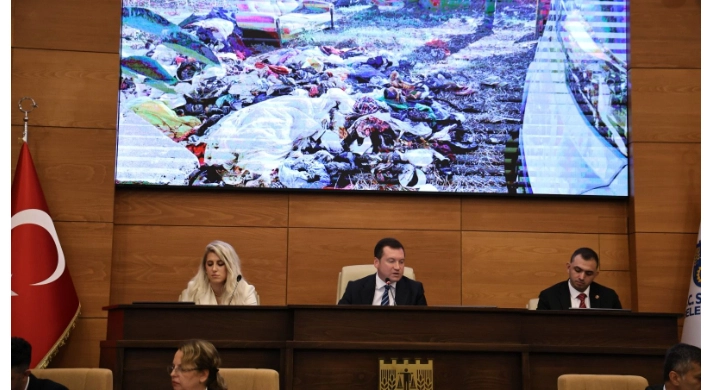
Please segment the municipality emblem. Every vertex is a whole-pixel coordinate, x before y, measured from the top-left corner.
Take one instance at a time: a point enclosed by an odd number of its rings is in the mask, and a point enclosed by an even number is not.
[[[415,362],[410,363],[408,359],[404,359],[402,363],[398,363],[396,359],[392,359],[390,363],[385,363],[385,359],[379,359],[380,373],[379,390],[433,390],[433,360],[429,359],[427,363],[421,363],[421,359],[415,359]]]

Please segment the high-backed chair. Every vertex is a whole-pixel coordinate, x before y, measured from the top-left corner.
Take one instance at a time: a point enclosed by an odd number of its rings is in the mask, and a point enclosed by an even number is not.
[[[528,304],[526,304],[526,308],[529,310],[536,310],[539,300],[539,298],[534,298],[529,300]]]
[[[648,386],[648,382],[644,377],[633,375],[602,375],[580,374],[566,374],[558,377],[558,390],[644,390]]]
[[[340,300],[344,293],[349,281],[356,280],[375,273],[377,270],[374,266],[374,264],[367,264],[361,265],[344,266],[339,274],[338,279],[336,303]],[[413,269],[410,267],[405,267],[403,275],[410,279],[415,280],[415,275]]]
[[[249,390],[279,390],[279,375],[277,371],[270,369],[246,368],[220,368],[219,373],[226,381],[228,389]]]
[[[51,369],[32,369],[31,371],[37,378],[48,379],[61,384],[72,390],[113,390],[113,379],[111,370],[103,368],[53,368]]]

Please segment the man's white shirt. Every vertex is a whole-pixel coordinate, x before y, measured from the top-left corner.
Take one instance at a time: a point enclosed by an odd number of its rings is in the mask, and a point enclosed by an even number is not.
[[[578,295],[581,293],[573,287],[570,280],[568,280],[568,285],[570,293],[571,301],[572,308],[580,308],[580,299],[578,299]],[[586,295],[585,302],[586,307],[589,308],[591,307],[590,302],[590,297],[589,295],[590,287],[589,285],[583,293]]]
[[[376,288],[373,300],[372,305],[379,306],[381,305],[382,298],[384,294],[385,290],[386,282],[380,279],[378,274],[374,274],[376,275]],[[396,282],[390,282],[389,299],[389,305],[394,307],[395,303],[395,298]]]

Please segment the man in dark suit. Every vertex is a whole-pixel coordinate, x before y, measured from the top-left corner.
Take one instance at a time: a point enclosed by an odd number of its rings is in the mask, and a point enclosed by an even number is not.
[[[589,248],[579,248],[573,253],[567,266],[569,279],[544,290],[540,293],[537,310],[566,310],[570,308],[599,308],[622,309],[618,296],[614,290],[595,283],[594,280],[599,273],[599,258],[596,252]]]
[[[664,384],[652,386],[648,386],[646,390],[701,390],[701,349],[696,346],[680,343],[673,346],[667,351],[664,363]]]
[[[11,390],[68,390],[67,387],[47,379],[40,379],[35,377],[29,369],[31,358],[31,345],[24,339],[17,337],[12,337],[11,342]]]
[[[376,305],[388,306],[399,305],[427,305],[422,283],[409,279],[403,275],[405,267],[405,254],[403,246],[399,241],[393,238],[384,238],[377,243],[374,250],[374,265],[377,270],[376,273],[354,281],[349,281],[343,296],[337,304]]]

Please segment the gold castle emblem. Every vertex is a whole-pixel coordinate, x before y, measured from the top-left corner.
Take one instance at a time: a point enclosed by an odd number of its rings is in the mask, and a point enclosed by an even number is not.
[[[379,359],[380,373],[379,390],[434,390],[433,377],[433,360],[431,359],[425,363],[421,363],[421,359],[416,359],[410,364],[409,359],[405,359],[399,364],[396,359],[391,359],[391,363],[385,363],[385,359]]]

